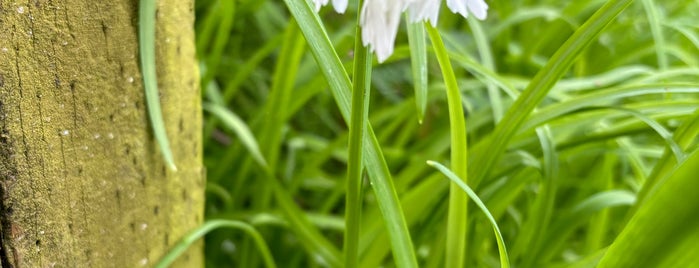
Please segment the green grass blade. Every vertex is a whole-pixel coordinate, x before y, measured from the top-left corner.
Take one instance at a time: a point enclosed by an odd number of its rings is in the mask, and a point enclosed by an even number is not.
[[[426,42],[425,32],[423,23],[407,23],[407,29],[410,51],[410,57],[412,73],[418,116],[418,121],[422,124],[427,104],[428,96],[428,80]],[[408,16],[406,13],[406,19]]]
[[[559,169],[558,157],[550,127],[546,125],[536,129],[536,134],[540,141],[543,154],[543,160],[542,167],[543,179],[539,186],[539,192],[534,202],[533,207],[528,213],[529,215],[522,227],[518,235],[518,239],[514,245],[512,252],[514,258],[524,258],[524,267],[531,267],[538,260],[537,255],[543,245],[544,230],[548,229],[554,210],[555,199],[557,191],[558,167]]]
[[[656,50],[658,67],[662,70],[668,69],[669,65],[667,54],[667,51],[665,39],[663,36],[663,27],[658,8],[656,6],[653,0],[642,0],[643,5],[647,15],[649,24]]]
[[[673,173],[657,183],[656,189],[648,194],[647,198],[608,250],[600,262],[598,267],[699,267],[699,258],[696,258],[696,242],[699,237],[699,207],[697,200],[699,193],[699,180],[696,179],[699,172],[699,149],[681,163]]]
[[[505,244],[501,233],[497,223],[495,219],[484,204],[473,190],[460,178],[454,173],[450,170],[444,166],[437,162],[431,161],[427,161],[427,164],[435,168],[448,177],[451,181],[459,186],[473,201],[481,210],[485,214],[489,221],[494,231],[497,241],[500,258],[500,263],[502,268],[506,268],[510,267],[509,258]]]
[[[451,166],[458,177],[464,180],[464,185],[467,181],[467,148],[467,141],[466,126],[460,92],[457,84],[455,75],[449,59],[448,54],[440,35],[437,29],[426,23],[427,31],[435,51],[436,56],[440,65],[446,86],[451,136]],[[464,192],[460,190],[458,184],[452,183],[450,187],[449,198],[449,204],[447,224],[447,238],[446,267],[463,267],[465,262],[467,235],[467,198]]]
[[[259,165],[267,167],[267,162],[261,152],[255,137],[250,130],[244,121],[235,114],[224,107],[218,105],[208,104],[203,104],[203,109],[209,112],[221,120],[224,125],[238,136],[244,146],[252,155]]]
[[[359,245],[361,210],[362,201],[361,199],[362,189],[363,153],[362,149],[368,121],[368,112],[370,97],[371,76],[372,64],[370,51],[362,45],[361,34],[361,27],[357,26],[355,37],[355,45],[354,49],[355,53],[354,63],[351,113],[349,127],[348,164],[346,195],[345,224],[346,227],[344,239],[345,267],[357,267],[359,263]],[[358,1],[358,5],[360,8],[363,1]],[[359,18],[357,21],[359,25]]]
[[[655,188],[657,182],[661,179],[667,176],[673,171],[677,162],[671,160],[670,153],[670,151],[666,151],[660,158],[638,194],[638,199],[641,201],[636,204],[642,204],[649,192]],[[683,123],[674,133],[672,138],[679,145],[681,149],[686,150],[693,144],[699,134],[699,109],[697,109],[688,120]],[[632,209],[632,212],[638,210],[638,205]]]
[[[289,104],[291,99],[298,71],[297,67],[300,63],[306,47],[305,41],[301,35],[295,21],[291,20],[285,30],[281,49],[275,67],[274,74],[272,78],[271,91],[267,98],[263,112],[266,117],[263,121],[259,132],[260,136],[261,149],[274,174],[278,165],[278,160],[282,143],[282,129],[286,123]]]
[[[175,171],[177,170],[172,152],[169,143],[162,115],[158,91],[155,52],[156,18],[156,6],[157,4],[155,0],[141,0],[139,3],[139,45],[141,68],[145,92],[146,101],[148,109],[148,113],[155,138],[159,146],[165,162],[169,169]]]
[[[254,227],[244,222],[231,220],[209,220],[188,234],[169,251],[154,267],[159,268],[164,268],[168,267],[195,242],[210,232],[222,228],[228,228],[241,230],[250,235],[262,255],[266,267],[271,268],[275,268],[276,265],[268,247],[267,244],[262,237]]]
[[[673,134],[661,124],[655,120],[637,111],[620,107],[610,107],[608,108],[618,110],[632,115],[648,125],[660,135],[666,143],[673,153],[677,162],[682,162],[686,156],[680,145],[672,138]]]
[[[468,17],[469,26],[473,33],[473,37],[475,41],[480,57],[484,67],[494,72],[496,71],[495,59],[494,58],[489,43],[488,37],[483,30],[480,22],[474,17]],[[491,81],[487,81],[486,86],[487,84],[488,95],[492,111],[495,125],[502,119],[505,108],[503,105],[503,101],[499,90],[496,84]]]
[[[526,130],[547,122],[552,119],[565,114],[582,108],[597,107],[600,105],[611,104],[625,98],[654,94],[679,93],[687,93],[692,94],[699,93],[699,84],[691,84],[668,83],[664,84],[655,84],[627,85],[616,88],[589,93],[570,100],[554,104],[541,108],[523,123],[521,129]]]
[[[544,98],[559,79],[569,68],[577,57],[621,11],[625,9],[634,0],[613,0],[608,2],[587,20],[556,52],[543,68],[538,73],[506,113],[502,120],[496,127],[488,142],[486,148],[474,162],[473,166],[478,168],[472,168],[469,177],[474,181],[473,185],[477,185],[486,177],[493,166],[503,153],[507,145],[507,141],[511,139],[525,120],[534,109]]]
[[[417,267],[417,261],[409,231],[388,167],[370,123],[368,124],[364,150],[364,161],[380,208],[390,237],[395,262],[401,267]],[[326,78],[339,109],[346,122],[350,122],[350,93],[352,87],[348,76],[325,32],[318,16],[313,10],[307,1],[285,0],[285,4],[298,23],[322,72]]]

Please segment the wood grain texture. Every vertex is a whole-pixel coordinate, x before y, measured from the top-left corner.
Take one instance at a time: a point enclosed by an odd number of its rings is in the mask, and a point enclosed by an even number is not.
[[[96,1],[77,0],[57,1],[16,1],[0,0],[0,176],[1,200],[0,204],[1,244],[0,256],[2,267],[147,267],[156,262],[177,239],[203,221],[203,189],[205,184],[202,164],[201,117],[198,81],[193,40],[193,4],[191,0],[158,0],[157,52],[159,84],[164,117],[179,170],[174,174],[165,167],[149,127],[138,61],[137,18],[137,0]],[[203,265],[201,250],[195,248],[180,259],[181,267],[195,267]]]

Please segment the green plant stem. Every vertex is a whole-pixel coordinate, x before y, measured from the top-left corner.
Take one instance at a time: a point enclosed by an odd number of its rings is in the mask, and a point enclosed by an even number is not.
[[[371,70],[372,68],[371,54],[363,45],[361,39],[361,31],[358,18],[356,28],[355,53],[353,77],[353,84],[351,112],[349,128],[348,171],[346,191],[345,227],[344,246],[345,267],[357,267],[359,262],[359,237],[361,213],[362,172],[363,168],[362,163],[363,156],[362,153],[363,141],[367,120],[370,95]],[[358,1],[360,8],[363,1]]]
[[[455,174],[466,183],[467,179],[467,140],[466,127],[461,96],[453,69],[449,60],[448,54],[440,35],[437,29],[432,26],[427,24],[427,31],[433,46],[446,84],[451,136],[451,167]],[[461,190],[458,184],[452,182],[450,186],[447,231],[446,267],[464,267],[467,237],[467,196],[465,192]]]
[[[417,267],[417,260],[405,217],[393,183],[391,174],[376,136],[370,124],[366,125],[366,135],[364,135],[366,146],[363,146],[364,154],[364,162],[384,220],[387,232],[391,241],[391,246],[396,266],[401,267]],[[314,57],[327,81],[337,105],[344,119],[350,122],[350,109],[351,103],[349,95],[352,87],[348,76],[321,23],[319,18],[307,1],[284,0],[290,12],[297,21]]]

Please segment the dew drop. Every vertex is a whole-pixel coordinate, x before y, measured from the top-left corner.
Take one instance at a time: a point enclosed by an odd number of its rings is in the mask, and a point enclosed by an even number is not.
[[[23,14],[25,11],[25,7],[23,6],[19,6],[18,8],[17,6],[17,11],[19,14]]]
[[[69,131],[70,130],[63,130],[59,133],[63,136],[66,136],[70,134]]]

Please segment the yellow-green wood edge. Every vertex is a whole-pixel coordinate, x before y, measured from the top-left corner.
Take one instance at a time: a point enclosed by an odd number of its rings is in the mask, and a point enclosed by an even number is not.
[[[157,51],[158,76],[165,124],[171,140],[173,153],[178,156],[178,173],[172,173],[166,167],[150,131],[139,68],[137,33],[137,1],[33,1],[21,3],[0,0],[0,186],[1,190],[0,227],[2,267],[150,267],[183,235],[201,223],[203,216],[203,186],[200,102],[193,41],[193,4],[191,0],[158,0]],[[176,263],[182,267],[197,267],[203,264],[201,248],[194,247]]]

